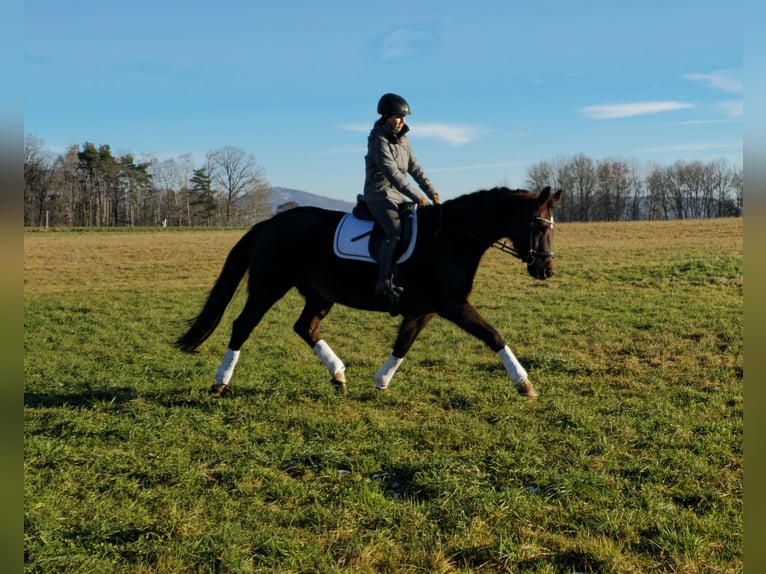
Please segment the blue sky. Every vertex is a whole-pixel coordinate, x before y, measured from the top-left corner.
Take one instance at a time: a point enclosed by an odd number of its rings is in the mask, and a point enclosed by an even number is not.
[[[270,184],[352,201],[362,187],[366,135],[375,119],[376,100],[385,92],[397,92],[411,103],[410,137],[415,153],[443,199],[497,185],[524,187],[528,165],[582,153],[594,159],[633,159],[641,165],[720,160],[742,166],[744,6],[742,0],[565,1],[561,0],[387,1],[206,1],[61,2],[30,0],[24,1],[24,132],[41,138],[48,149],[58,153],[74,143],[110,144],[114,153],[152,154],[162,160],[192,153],[201,166],[206,152],[233,145],[253,154]]]

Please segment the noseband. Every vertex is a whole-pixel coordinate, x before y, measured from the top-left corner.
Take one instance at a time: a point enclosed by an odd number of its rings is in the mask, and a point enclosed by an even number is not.
[[[536,222],[539,221],[549,225],[551,230],[556,226],[552,215],[550,219],[539,216],[535,216],[528,224],[530,230],[529,249],[528,253],[524,256],[517,251],[513,245],[509,245],[503,241],[497,241],[492,244],[493,247],[505,253],[510,254],[523,260],[527,265],[531,265],[539,258],[554,258],[556,254],[552,251],[539,251],[535,250],[534,241],[534,227]]]

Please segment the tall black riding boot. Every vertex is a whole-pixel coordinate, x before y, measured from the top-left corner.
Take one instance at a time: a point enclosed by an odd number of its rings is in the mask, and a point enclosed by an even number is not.
[[[394,255],[398,240],[386,240],[381,246],[379,254],[379,275],[374,290],[374,294],[384,295],[388,298],[392,314],[396,314],[395,310],[398,305],[400,294],[404,291],[401,287],[394,285],[392,275],[392,270]]]

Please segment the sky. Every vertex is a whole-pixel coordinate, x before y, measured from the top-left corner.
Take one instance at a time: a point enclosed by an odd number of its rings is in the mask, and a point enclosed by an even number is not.
[[[443,200],[498,185],[526,187],[529,166],[583,154],[594,160],[632,160],[644,167],[694,161],[723,161],[741,168],[743,153],[743,60],[744,0],[585,0],[579,3],[568,0],[389,0],[385,2],[284,0],[150,1],[116,2],[28,0],[24,1],[24,134],[36,136],[53,154],[86,142],[110,145],[113,153],[165,160],[191,154],[200,168],[207,153],[232,145],[254,156],[269,184],[351,201],[362,191],[367,135],[376,118],[377,99],[386,92],[398,93],[410,103],[409,136],[414,152]]]

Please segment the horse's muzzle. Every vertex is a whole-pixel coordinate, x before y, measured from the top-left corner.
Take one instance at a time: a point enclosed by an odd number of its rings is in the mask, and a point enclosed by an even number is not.
[[[551,260],[544,261],[527,266],[529,274],[534,278],[540,280],[545,280],[551,278],[554,274],[553,264]]]

